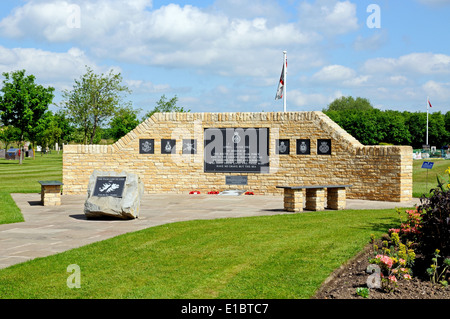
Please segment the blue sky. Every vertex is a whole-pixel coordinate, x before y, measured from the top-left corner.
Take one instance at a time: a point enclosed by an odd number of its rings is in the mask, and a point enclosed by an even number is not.
[[[246,2],[239,0],[168,1],[150,0],[9,0],[0,2],[0,73],[23,69],[36,76],[39,83],[55,87],[56,93],[55,103],[61,102],[61,91],[71,88],[75,80],[84,73],[86,64],[98,73],[106,73],[111,69],[122,74],[124,82],[134,92],[126,98],[145,112],[152,109],[163,94],[169,98],[178,95],[178,105],[195,112],[240,112],[283,111],[283,101],[274,99],[282,67],[283,51],[287,51],[288,66],[287,85],[287,111],[320,111],[339,96],[365,97],[380,109],[426,111],[426,100],[428,95],[433,106],[432,111],[448,112],[450,108],[450,0],[371,0],[347,1],[329,0],[287,1],[257,0]],[[374,28],[369,22],[377,22]],[[367,10],[376,5],[376,10]]]

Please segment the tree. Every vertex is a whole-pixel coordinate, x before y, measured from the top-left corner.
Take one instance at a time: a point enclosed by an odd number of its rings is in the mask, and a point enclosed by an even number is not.
[[[135,110],[130,107],[124,107],[119,110],[111,121],[110,124],[110,128],[109,133],[114,140],[116,141],[125,135],[136,127],[140,122],[137,116],[140,110]]]
[[[369,100],[365,98],[357,97],[355,100],[352,96],[346,97],[342,96],[341,98],[336,99],[331,103],[329,104],[327,108],[323,110],[324,113],[330,111],[335,111],[354,110],[365,111],[373,109],[373,107],[369,101]]]
[[[374,145],[378,144],[384,140],[385,134],[380,128],[380,122],[379,120],[381,111],[377,109],[368,110],[363,112],[355,109],[348,109],[350,110],[334,111],[325,113],[334,121],[350,134],[363,144],[366,145]]]
[[[61,130],[61,136],[59,141],[56,142],[60,143],[68,143],[68,142],[73,140],[74,127],[71,124],[66,113],[62,110],[58,110],[55,114],[54,112],[54,118],[57,125]]]
[[[166,96],[163,94],[160,99],[156,104],[156,107],[152,110],[145,114],[143,120],[145,120],[150,117],[155,113],[159,112],[163,113],[164,112],[190,112],[190,109],[186,110],[182,107],[178,107],[176,104],[178,100],[178,98],[176,95],[168,101],[166,101]]]
[[[422,145],[426,144],[426,113],[422,112],[416,112],[412,113],[408,112],[404,112],[405,120],[405,124],[406,124],[411,135],[411,146],[414,148],[422,148]]]
[[[449,111],[445,114],[444,118],[445,126],[445,128],[447,132],[448,137],[450,140],[450,111]]]
[[[54,116],[53,111],[49,111],[45,113],[45,114],[39,122],[36,132],[35,136],[35,140],[32,142],[36,142],[44,148],[48,146],[53,145],[56,143],[60,143],[61,138],[62,134],[62,129],[59,127],[58,118]]]
[[[379,119],[380,129],[383,133],[384,136],[381,142],[397,145],[410,145],[411,141],[411,135],[405,122],[405,119],[401,112],[389,110],[387,110],[379,113]]]
[[[20,139],[20,131],[16,128],[12,126],[2,126],[4,127],[0,127],[0,142],[1,140],[4,144],[6,149],[8,149],[8,147],[11,143],[12,142],[19,141]]]
[[[53,94],[54,88],[50,87],[46,88],[40,85],[35,84],[35,77],[32,75],[25,76],[25,70],[21,70],[8,73],[2,73],[5,78],[2,89],[0,90],[3,94],[0,98],[0,118],[5,125],[11,125],[17,128],[20,132],[20,140],[21,148],[24,141],[25,136],[29,134],[33,129],[34,125],[40,120],[52,102],[54,96]],[[22,164],[23,152],[21,152],[19,163]]]
[[[103,74],[99,75],[95,74],[91,68],[87,67],[87,72],[79,80],[75,80],[75,84],[70,92],[66,90],[63,93],[64,100],[63,105],[72,123],[82,130],[84,137],[84,144],[93,144],[98,129],[104,122],[112,117],[122,105],[122,93],[132,93],[126,86],[121,85],[122,79],[120,73],[114,74],[111,69],[108,75]]]

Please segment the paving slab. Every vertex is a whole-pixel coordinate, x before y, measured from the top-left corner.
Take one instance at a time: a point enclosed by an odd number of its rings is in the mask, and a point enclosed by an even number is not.
[[[233,218],[281,214],[295,214],[283,211],[283,196],[262,196],[258,195],[224,196],[202,194],[198,195],[180,195],[166,194],[144,195],[141,201],[139,218],[130,220],[108,219],[86,219],[83,209],[87,195],[62,195],[62,206],[41,206],[39,193],[31,194],[11,194],[13,199],[21,210],[25,221],[20,223],[0,225],[0,269],[38,257],[44,257],[95,242],[114,237],[118,235],[168,223],[198,219]],[[420,202],[417,198],[403,203],[353,200],[347,199],[347,209],[378,209],[402,207],[412,207]],[[306,211],[305,213],[315,213]]]

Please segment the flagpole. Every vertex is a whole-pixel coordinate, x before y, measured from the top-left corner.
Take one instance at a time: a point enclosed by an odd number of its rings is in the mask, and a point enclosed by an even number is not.
[[[283,90],[283,98],[284,108],[284,112],[286,112],[286,76],[287,72],[286,59],[287,61],[286,55],[287,51],[283,51],[283,60],[284,76],[283,83],[284,81]]]
[[[428,112],[429,101],[429,97],[427,95],[427,105],[426,103],[427,109],[427,120],[426,135],[426,144],[428,148],[428,114],[429,110]]]

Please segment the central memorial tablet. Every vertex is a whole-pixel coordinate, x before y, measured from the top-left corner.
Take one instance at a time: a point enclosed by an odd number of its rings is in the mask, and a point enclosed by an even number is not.
[[[269,173],[269,128],[204,128],[204,172],[230,172]]]

